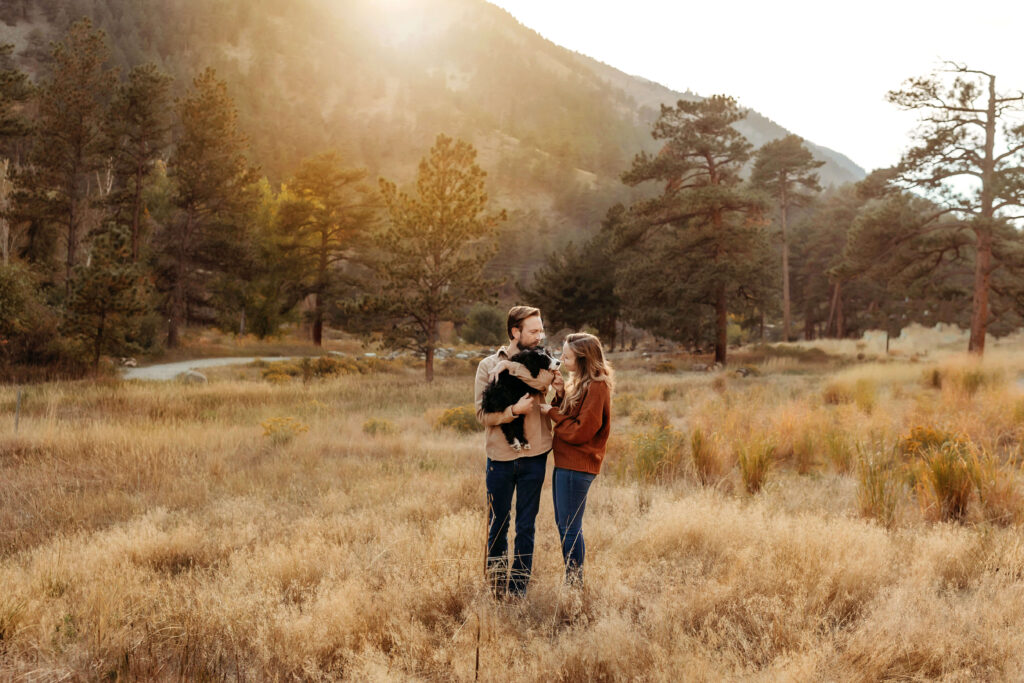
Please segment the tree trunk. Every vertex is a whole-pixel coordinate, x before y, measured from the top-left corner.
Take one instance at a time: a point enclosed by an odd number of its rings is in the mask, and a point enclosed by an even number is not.
[[[715,362],[720,363],[725,367],[727,360],[727,326],[728,324],[726,298],[726,289],[724,284],[719,286],[716,304],[716,331]]]
[[[240,319],[239,336],[244,336],[246,327],[246,314],[244,306],[241,311]]]
[[[434,347],[431,345],[426,348],[425,355],[425,377],[427,382],[432,382],[434,378],[434,369],[433,365],[434,355]]]
[[[323,311],[321,307],[320,298],[320,294],[315,294],[314,313],[314,317],[312,329],[312,341],[317,347],[322,346],[323,320]]]
[[[988,298],[991,272],[992,250],[992,236],[990,231],[984,230],[978,232],[978,244],[977,248],[971,326],[969,345],[969,352],[980,355],[984,353],[988,313]]]
[[[789,342],[791,338],[791,309],[790,286],[789,259],[787,224],[787,211],[786,178],[782,179],[780,200],[781,206],[782,261],[783,279],[783,336],[785,342]]]

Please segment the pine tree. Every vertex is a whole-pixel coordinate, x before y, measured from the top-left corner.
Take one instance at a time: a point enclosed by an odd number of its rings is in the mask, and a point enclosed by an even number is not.
[[[130,339],[139,319],[147,310],[147,281],[142,268],[131,260],[129,230],[124,226],[109,222],[93,241],[89,260],[75,268],[63,331],[66,335],[78,338],[83,344],[94,367],[98,366],[102,353],[117,355],[129,353],[135,349]]]
[[[356,258],[357,248],[375,219],[379,202],[371,188],[364,183],[368,174],[365,169],[345,168],[337,152],[330,152],[305,160],[287,187],[294,199],[280,208],[279,220],[282,237],[281,247],[296,264],[295,273],[301,283],[303,293],[314,297],[312,316],[312,340],[317,346],[321,345],[326,313],[341,295],[348,278],[340,267]]]
[[[996,254],[1013,250],[1001,237],[1016,232],[1007,228],[1007,221],[1019,218],[1024,207],[1024,126],[1018,123],[1019,113],[1024,111],[1024,93],[1001,94],[996,91],[996,75],[949,62],[945,68],[928,76],[910,79],[901,89],[888,93],[889,101],[905,109],[922,112],[922,118],[915,136],[915,145],[905,153],[896,168],[896,181],[901,187],[922,193],[937,205],[937,210],[920,226],[921,235],[933,229],[933,223],[951,215],[959,221],[959,229],[970,236],[975,254],[969,351],[981,355],[984,351],[993,273],[1000,265]],[[971,186],[968,190],[962,189],[965,182]]]
[[[751,178],[751,184],[774,198],[779,210],[782,259],[783,338],[786,342],[791,340],[790,246],[789,235],[789,223],[791,208],[806,205],[813,194],[821,190],[817,175],[812,171],[824,165],[824,161],[816,161],[799,136],[790,135],[765,144],[756,152]]]
[[[550,328],[556,329],[567,327],[578,330],[588,325],[593,326],[609,348],[614,350],[618,322],[621,316],[622,301],[616,293],[615,260],[612,251],[612,242],[615,229],[623,219],[624,207],[617,205],[610,209],[600,231],[578,248],[571,242],[563,249],[551,252],[542,266],[535,274],[531,286],[519,288],[525,300],[543,302],[543,312]]]
[[[169,92],[172,79],[151,64],[132,68],[127,80],[119,86],[107,119],[107,131],[117,187],[107,201],[113,206],[115,220],[129,224],[131,231],[131,254],[134,261],[139,260],[142,226],[146,211],[143,192],[154,165],[168,147],[171,124]]]
[[[438,343],[438,326],[441,321],[456,318],[460,309],[469,303],[483,299],[496,283],[485,278],[484,267],[495,252],[494,233],[497,224],[506,219],[505,211],[487,212],[488,197],[485,190],[485,172],[475,163],[476,151],[470,144],[441,134],[427,156],[420,163],[414,197],[399,191],[393,182],[381,178],[380,187],[388,217],[387,225],[373,239],[382,256],[375,266],[383,290],[377,302],[392,322],[385,339],[393,346],[411,348],[424,353],[426,380],[432,382],[434,351]]]
[[[105,166],[103,126],[107,101],[113,91],[116,73],[106,68],[109,55],[104,33],[94,29],[87,18],[71,25],[62,41],[54,45],[52,52],[52,73],[38,88],[38,111],[31,172],[27,184],[34,196],[32,202],[42,213],[46,220],[58,226],[64,239],[65,253],[65,294],[70,295],[72,271],[77,261],[92,204],[101,195],[101,173]]]
[[[195,78],[192,90],[178,102],[177,110],[181,129],[168,169],[175,184],[173,203],[175,212],[158,237],[158,260],[162,290],[166,293],[165,309],[169,319],[167,342],[170,348],[178,347],[181,326],[188,320],[190,305],[206,300],[211,274],[225,270],[231,264],[247,214],[255,199],[256,171],[246,159],[247,138],[238,128],[236,110],[225,83],[218,79],[213,69],[208,68]]]
[[[634,324],[684,342],[706,334],[705,311],[713,310],[715,361],[725,364],[727,357],[727,329],[730,306],[754,305],[764,298],[769,271],[762,202],[743,187],[739,172],[750,157],[751,145],[732,125],[746,116],[732,98],[720,95],[696,102],[679,101],[674,109],[664,105],[651,135],[665,142],[658,154],[640,153],[622,179],[630,186],[652,181],[662,184],[661,195],[632,204],[630,220],[618,231],[617,244],[626,251],[620,273],[620,294],[634,303],[628,311]]]

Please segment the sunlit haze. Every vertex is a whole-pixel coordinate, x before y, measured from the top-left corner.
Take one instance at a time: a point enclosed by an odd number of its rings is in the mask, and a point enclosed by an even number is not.
[[[1024,2],[892,2],[823,3],[806,1],[707,3],[667,3],[654,0],[635,0],[629,3],[595,3],[583,0],[492,0],[524,24],[554,42],[632,74],[652,80],[678,91],[690,90],[699,95],[728,94],[806,139],[843,153],[867,170],[896,163],[916,118],[885,101],[885,94],[910,77],[926,74],[943,60],[953,60],[997,74],[997,87],[1002,91],[1024,88],[1024,60],[1020,55],[1020,34],[1024,21]]]

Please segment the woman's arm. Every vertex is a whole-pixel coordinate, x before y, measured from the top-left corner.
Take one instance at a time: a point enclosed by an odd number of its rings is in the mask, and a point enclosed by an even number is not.
[[[581,445],[586,443],[594,437],[603,425],[604,407],[609,398],[609,392],[607,383],[600,381],[593,381],[590,385],[580,407],[579,413],[575,418],[563,414],[558,406],[552,406],[547,414],[554,424],[554,432],[565,442],[574,445]]]

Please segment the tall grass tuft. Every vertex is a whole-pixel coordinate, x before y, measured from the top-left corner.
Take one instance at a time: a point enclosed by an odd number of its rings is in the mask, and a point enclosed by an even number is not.
[[[930,447],[923,452],[914,467],[915,488],[919,502],[926,513],[940,521],[951,521],[962,522],[967,514],[967,509],[973,494],[974,485],[977,475],[974,471],[974,457],[962,443],[948,441],[938,446]]]
[[[764,486],[773,463],[776,447],[769,439],[757,439],[739,446],[737,458],[744,486],[748,493],[755,494]]]
[[[857,478],[858,482],[857,497],[859,511],[863,516],[874,519],[887,528],[892,527],[896,520],[897,507],[902,487],[901,477],[895,462],[877,448],[868,453],[861,451],[857,466]]]
[[[685,445],[685,439],[681,433],[667,426],[659,426],[652,430],[639,433],[633,436],[634,467],[637,478],[642,482],[664,481],[672,479],[678,471]]]
[[[728,465],[725,461],[717,444],[701,427],[695,427],[690,436],[691,457],[694,469],[699,482],[704,486],[713,485],[722,479],[728,472]]]

